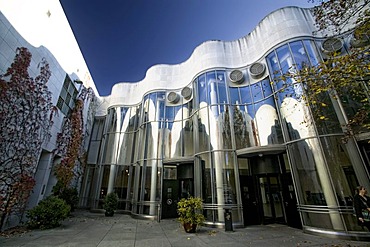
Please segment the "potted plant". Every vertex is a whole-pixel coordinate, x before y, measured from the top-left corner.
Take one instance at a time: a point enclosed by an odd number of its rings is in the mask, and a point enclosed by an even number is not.
[[[105,216],[113,216],[114,214],[114,210],[116,210],[118,206],[118,197],[116,193],[109,193],[105,196],[104,200],[104,204],[103,207],[105,211]]]
[[[205,218],[203,214],[202,213],[203,206],[202,199],[198,197],[191,197],[187,198],[182,198],[177,204],[177,211],[179,216],[178,220],[183,225],[184,229],[187,233],[192,233],[196,232],[197,228],[203,224],[205,220]]]

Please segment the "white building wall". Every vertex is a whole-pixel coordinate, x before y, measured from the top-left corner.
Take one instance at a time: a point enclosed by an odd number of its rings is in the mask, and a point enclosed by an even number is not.
[[[50,66],[51,76],[47,84],[49,90],[52,94],[52,104],[56,105],[67,73],[72,80],[77,79],[83,81],[85,87],[91,87],[98,97],[96,88],[67,20],[58,0],[37,0],[33,1],[23,0],[15,0],[10,1],[0,0],[0,74],[4,74],[13,61],[16,54],[17,47],[25,47],[31,52],[32,56],[31,63],[29,69],[30,76],[34,77],[39,74],[38,65],[44,57]],[[40,158],[35,176],[36,182],[33,192],[29,200],[29,207],[35,206],[38,202],[51,193],[51,190],[56,181],[52,172],[53,165],[59,163],[55,161],[53,152],[56,148],[57,135],[61,130],[64,118],[64,114],[60,110],[53,118],[54,123],[51,128],[51,137],[49,141],[43,145],[43,149]],[[87,117],[88,104],[84,108],[84,118]],[[10,225],[17,224],[14,220],[10,220]],[[49,10],[51,14],[50,17],[46,14]]]
[[[62,7],[58,0],[7,0],[0,0],[0,11],[9,21],[17,32],[31,45],[35,47],[44,46],[51,52],[64,71],[69,74],[76,74],[79,79],[84,82],[86,88],[92,87],[98,96],[97,90],[74,35],[71,29]]]

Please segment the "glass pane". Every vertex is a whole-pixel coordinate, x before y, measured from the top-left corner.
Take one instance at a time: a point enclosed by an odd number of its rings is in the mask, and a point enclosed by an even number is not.
[[[173,121],[173,126],[171,131],[170,146],[170,157],[181,157],[182,155],[182,131],[183,127],[182,125],[182,121],[175,121],[174,123]]]
[[[215,118],[211,117],[210,124],[210,133],[214,133],[210,136],[211,144],[211,149],[214,150],[227,149],[231,149],[232,147],[231,135],[230,114],[229,106],[227,105],[219,105],[219,108],[224,109],[224,113],[217,118]]]
[[[120,107],[118,108],[120,111],[120,116],[118,120],[119,120],[119,131],[123,132],[126,131],[128,124],[129,120],[128,109],[130,108],[124,107]]]
[[[156,120],[159,121],[164,121],[165,117],[165,93],[163,92],[158,92],[157,99],[158,99],[156,107]]]
[[[104,165],[102,170],[101,173],[102,179],[99,197],[101,199],[103,199],[107,193],[109,179],[110,169],[110,165]]]
[[[134,146],[133,147],[134,139],[134,133],[122,133],[121,135],[118,153],[118,160],[117,164],[120,165],[129,165],[133,159],[132,155]]]
[[[261,80],[262,91],[265,99],[266,98],[270,96],[272,96],[273,92],[272,91],[271,83],[270,82],[270,78],[268,77],[262,81]]]
[[[263,209],[263,213],[264,217],[268,218],[272,218],[273,217],[271,204],[270,198],[270,194],[268,181],[268,177],[260,177],[258,183],[260,187],[259,189],[261,194],[261,202]]]
[[[216,71],[217,76],[218,96],[218,101],[220,104],[224,104],[228,103],[227,96],[226,88],[225,83],[225,73],[222,71]]]
[[[205,104],[207,104],[207,95],[206,78],[204,73],[203,75],[199,76],[197,81],[198,97],[197,97],[198,99],[199,107],[204,107]],[[203,105],[202,103],[203,101]]]
[[[252,98],[253,102],[257,102],[263,99],[264,97],[263,93],[262,92],[262,87],[260,82],[256,82],[258,83],[255,83],[250,86],[252,95]]]
[[[127,195],[128,181],[128,177],[129,171],[128,166],[119,166],[118,168],[117,166],[117,171],[115,180],[114,191],[118,196],[121,199],[126,199]]]
[[[183,136],[183,142],[184,140],[183,148],[184,146],[183,155],[186,156],[190,156],[194,155],[194,149],[193,130],[193,123],[192,119],[188,119],[184,121]]]
[[[149,93],[149,97],[148,101],[149,99],[148,121],[155,121],[156,117],[156,108],[157,94],[155,93],[151,93],[150,95]]]
[[[353,193],[357,186],[356,178],[353,167],[350,161],[346,151],[346,146],[342,142],[340,137],[336,136],[329,137],[322,137],[321,140],[327,161],[328,167],[330,171],[339,203],[340,206],[353,206],[352,199]]]
[[[200,109],[198,113],[199,114],[198,123],[198,134],[199,138],[198,143],[198,148],[199,148],[198,152],[207,151],[209,150],[209,145],[210,141],[209,136],[209,129],[208,112],[208,108],[202,108],[204,109]]]
[[[312,66],[314,66],[318,65],[319,61],[319,57],[320,57],[317,51],[316,47],[313,42],[313,41],[308,40],[304,40],[303,42],[305,46],[306,50],[307,54],[308,52],[309,59],[311,63]]]
[[[250,129],[248,129],[246,116],[244,111],[242,109],[245,107],[234,106],[232,113],[233,115],[233,122],[235,138],[236,145],[236,149],[240,149],[251,146],[251,142],[250,139],[252,135],[252,133]],[[248,124],[250,127],[249,123],[250,123],[248,120]]]
[[[240,104],[241,102],[240,98],[239,97],[239,89],[235,87],[231,87],[229,88],[230,98],[230,103],[235,105],[236,104]]]
[[[295,178],[299,181],[301,191],[297,194],[303,195],[300,199],[300,204],[312,205],[337,206],[337,196],[332,187],[331,179],[326,166],[324,155],[321,150],[321,146],[317,138],[311,138],[290,145],[291,158],[293,162],[293,166],[297,173],[298,177]]]
[[[202,175],[202,183],[203,195],[204,203],[211,203],[213,202],[212,197],[213,193],[212,192],[213,188],[212,187],[212,182],[213,176],[211,173],[211,163],[209,153],[207,153],[205,154],[199,155],[199,161],[200,161],[203,172]]]
[[[260,145],[278,144],[283,142],[281,130],[277,112],[274,106],[274,102],[273,97],[270,97],[257,104],[258,109],[255,116],[256,126],[257,131]]]
[[[164,174],[163,179],[167,179],[176,180],[177,178],[177,170],[175,166],[164,166]]]
[[[280,74],[280,69],[277,57],[274,51],[268,55],[266,59],[267,59],[268,66],[270,71],[270,75],[273,75],[273,77],[278,77]]]
[[[246,87],[240,87],[239,90],[240,90],[241,102],[243,104],[251,104],[252,102],[252,98],[250,90],[250,87],[248,86],[244,86]]]
[[[305,49],[303,46],[302,41],[298,41],[290,43],[289,44],[293,55],[294,61],[294,66],[297,70],[301,70],[304,66],[309,66],[310,64],[310,60],[309,62],[308,57]]]
[[[62,89],[60,95],[61,98],[65,100],[67,95],[67,91],[63,88]]]
[[[280,62],[280,67],[283,73],[286,73],[292,67],[294,63],[289,50],[288,45],[284,45],[276,50],[279,62]]]
[[[206,73],[206,83],[207,81],[209,95],[208,96],[208,104],[216,104],[220,101],[218,101],[218,97],[217,86],[218,82],[216,79],[216,75],[215,71],[211,71]]]

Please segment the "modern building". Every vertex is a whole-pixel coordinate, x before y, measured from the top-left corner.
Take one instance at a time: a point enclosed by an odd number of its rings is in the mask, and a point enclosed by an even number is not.
[[[347,123],[346,116],[353,105],[330,99],[328,95],[330,121],[325,124],[316,121],[310,109],[302,98],[302,85],[295,81],[270,83],[278,78],[277,74],[285,73],[294,65],[308,64],[313,65],[326,58],[326,53],[335,51],[345,54],[355,44],[351,27],[337,37],[328,38],[322,33],[315,33],[315,22],[310,10],[296,7],[286,7],[273,12],[263,19],[251,33],[235,41],[207,41],[195,48],[189,59],[178,65],[157,65],[150,68],[143,80],[136,83],[118,83],[112,89],[111,95],[99,98],[100,102],[96,112],[89,143],[87,162],[80,193],[80,206],[98,210],[102,209],[102,200],[107,193],[114,192],[120,197],[119,211],[130,214],[134,217],[157,220],[177,217],[176,201],[190,195],[203,198],[207,226],[225,227],[225,210],[231,211],[233,226],[240,227],[256,224],[280,223],[299,228],[306,232],[337,237],[370,240],[369,234],[359,227],[353,214],[352,199],[355,187],[360,184],[370,188],[370,133],[365,131],[344,143],[340,139],[345,135],[342,126]],[[53,92],[58,95],[61,85]]]
[[[328,39],[322,34],[312,35],[315,30],[314,19],[310,10],[296,7],[286,7],[269,14],[251,33],[237,40],[229,42],[215,40],[206,42],[198,46],[188,60],[178,65],[157,65],[150,68],[143,80],[136,83],[120,83],[113,86],[111,95],[102,98],[104,102],[96,115],[89,149],[88,162],[82,193],[83,205],[95,209],[101,209],[103,197],[110,192],[118,193],[120,200],[119,209],[136,217],[155,219],[176,218],[177,200],[189,195],[201,197],[204,201],[204,213],[208,226],[223,227],[225,209],[231,210],[233,225],[239,227],[255,224],[281,223],[300,228],[307,232],[355,238],[369,236],[358,227],[352,212],[352,197],[357,184],[369,185],[369,132],[350,140],[347,144],[342,144],[343,131],[340,125],[345,123],[346,109],[352,107],[333,100],[329,111],[332,118],[329,124],[320,124],[315,121],[309,108],[302,98],[302,84],[292,81],[287,86],[282,82],[270,84],[277,76],[275,72],[285,73],[294,65],[310,64],[315,65],[334,49],[345,55],[351,45],[352,35],[351,30],[338,37]]]

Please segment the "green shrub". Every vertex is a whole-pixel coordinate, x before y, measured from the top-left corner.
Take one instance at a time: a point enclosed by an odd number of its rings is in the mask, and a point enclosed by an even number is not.
[[[59,198],[64,200],[71,208],[71,211],[74,211],[78,203],[79,198],[78,197],[78,192],[76,188],[65,188],[58,196]]]
[[[78,203],[79,198],[78,197],[78,192],[76,188],[67,188],[62,186],[61,183],[58,182],[53,188],[53,194],[58,197],[62,199],[71,207],[71,211],[74,211]]]
[[[192,224],[201,225],[204,223],[205,219],[204,215],[202,214],[203,206],[203,202],[201,198],[197,197],[190,197],[188,198],[182,198],[177,204],[177,211],[179,216],[178,220],[183,224],[187,223],[188,224]]]
[[[47,229],[56,227],[61,225],[61,222],[67,218],[70,212],[70,207],[64,200],[54,196],[50,196],[43,200],[35,207],[27,212],[27,216],[29,220],[28,223],[28,227],[33,228]]]

